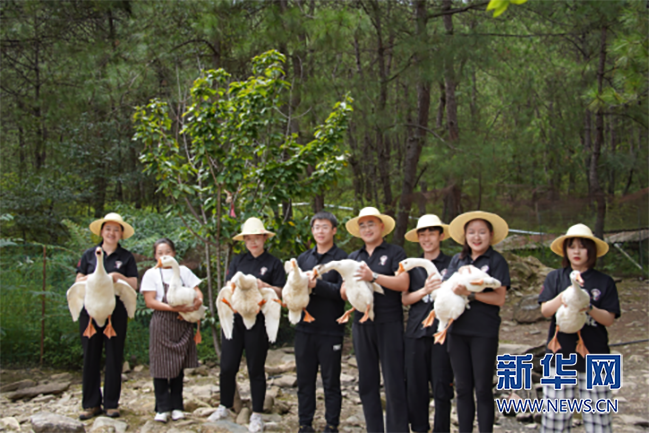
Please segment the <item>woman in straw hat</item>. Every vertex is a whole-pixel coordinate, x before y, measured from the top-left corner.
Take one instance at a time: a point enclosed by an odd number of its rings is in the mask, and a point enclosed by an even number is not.
[[[254,325],[249,331],[245,326],[240,315],[235,313],[232,339],[226,339],[222,332],[222,350],[220,380],[221,396],[221,404],[209,419],[213,421],[229,417],[229,409],[233,408],[236,386],[236,378],[244,349],[246,353],[250,384],[253,412],[250,419],[249,432],[261,432],[264,426],[261,418],[266,390],[266,380],[264,367],[269,344],[264,321],[264,315],[260,312]],[[276,234],[266,230],[260,219],[253,217],[246,220],[241,233],[232,238],[236,241],[244,241],[247,252],[236,256],[231,263],[226,278],[228,282],[238,271],[258,277],[258,288],[272,288],[281,298],[281,288],[286,284],[286,276],[282,262],[264,249],[264,242]]]
[[[346,222],[346,228],[353,236],[361,238],[364,242],[364,247],[350,254],[349,259],[366,262],[359,267],[358,279],[371,282],[375,282],[383,287],[384,295],[374,292],[374,320],[361,323],[362,314],[356,310],[353,325],[353,340],[359,373],[359,394],[361,399],[368,432],[384,432],[384,421],[380,396],[380,364],[384,381],[386,400],[386,432],[408,432],[408,413],[404,375],[403,313],[401,299],[401,293],[409,289],[409,273],[394,276],[399,266],[399,262],[407,257],[402,247],[386,243],[383,238],[395,228],[395,222],[390,216],[380,213],[376,208],[368,207],[361,210],[359,216]]]
[[[616,318],[620,316],[620,308],[616,285],[611,277],[594,269],[598,257],[605,255],[609,248],[607,243],[595,237],[589,227],[583,224],[578,224],[569,228],[566,234],[559,237],[551,243],[551,250],[562,258],[562,268],[553,271],[546,277],[543,288],[538,300],[541,304],[542,314],[546,317],[552,317],[548,335],[549,342],[556,333],[556,320],[554,315],[562,304],[561,293],[572,284],[569,276],[573,270],[578,271],[584,283],[583,288],[590,294],[590,304],[587,310],[587,321],[580,333],[589,352],[596,354],[609,354],[607,327],[613,324]],[[552,387],[544,386],[544,399],[576,399],[576,389],[579,389],[580,399],[591,399],[592,404],[601,399],[611,399],[611,392],[607,386],[594,386],[592,390],[587,390],[585,372],[585,359],[578,353],[576,364],[564,368],[578,371],[578,385],[564,384],[561,390],[556,390]],[[557,413],[545,412],[542,418],[542,432],[569,432],[572,424],[572,412]],[[610,413],[584,412],[582,416],[586,432],[612,432],[612,418]],[[561,332],[557,335],[561,348],[561,353],[566,358],[575,353],[578,339],[577,333],[566,334]],[[552,365],[550,376],[555,377],[555,369]]]
[[[410,283],[408,292],[402,293],[402,303],[410,308],[405,333],[405,364],[409,413],[409,420],[412,432],[429,432],[429,382],[432,386],[435,408],[433,432],[450,432],[451,401],[453,397],[453,373],[445,345],[433,345],[433,335],[437,329],[438,323],[437,318],[432,326],[424,328],[421,324],[433,309],[433,301],[430,294],[440,286],[440,276],[435,275],[428,278],[425,268],[417,267],[409,271]],[[437,215],[427,214],[419,218],[416,228],[405,234],[405,240],[419,244],[423,251],[422,258],[432,261],[441,276],[445,277],[451,258],[440,251],[440,242],[449,237],[448,225],[442,223]]]
[[[82,387],[82,406],[84,410],[78,417],[82,420],[86,420],[102,413],[102,400],[100,366],[103,346],[106,351],[103,405],[106,415],[110,417],[119,417],[118,405],[121,391],[121,376],[124,347],[127,329],[127,311],[122,301],[116,295],[116,305],[111,317],[116,336],[109,338],[103,334],[104,327],[98,327],[96,323],[94,325],[98,332],[88,339],[83,333],[89,322],[89,315],[84,307],[79,318],[79,324],[84,355],[84,361]],[[120,278],[137,290],[138,280],[138,272],[135,259],[132,254],[120,246],[119,241],[131,237],[135,231],[118,213],[109,213],[104,218],[96,220],[90,224],[90,229],[93,234],[101,236],[102,241],[98,246],[102,248],[104,253],[104,266],[107,273],[112,277],[115,283]],[[85,251],[77,267],[76,282],[85,281],[96,269],[96,246]]]
[[[503,286],[493,289],[486,289],[480,293],[470,293],[464,285],[458,285],[453,289],[456,294],[467,296],[470,301],[469,308],[453,324],[448,333],[448,350],[456,383],[459,432],[472,432],[473,423],[476,409],[479,432],[492,432],[494,421],[494,401],[492,389],[493,370],[497,354],[500,322],[499,311],[505,300],[506,291],[510,284],[509,267],[503,256],[491,247],[507,237],[508,226],[504,219],[495,214],[481,211],[474,211],[459,215],[449,225],[450,236],[463,247],[462,252],[454,256],[447,271],[446,280],[462,266],[473,265],[501,282]],[[474,392],[476,396],[476,406],[474,399]]]

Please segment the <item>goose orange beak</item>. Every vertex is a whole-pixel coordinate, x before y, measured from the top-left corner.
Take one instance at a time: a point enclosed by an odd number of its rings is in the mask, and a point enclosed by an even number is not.
[[[398,269],[395,273],[395,276],[398,276],[405,272],[406,272],[402,263],[400,261]]]
[[[158,259],[157,263],[154,268],[162,268],[163,266],[162,261],[161,263],[161,259]]]
[[[576,281],[581,285],[579,286],[584,286],[584,282],[583,278],[582,278],[580,273],[577,273],[576,277]]]

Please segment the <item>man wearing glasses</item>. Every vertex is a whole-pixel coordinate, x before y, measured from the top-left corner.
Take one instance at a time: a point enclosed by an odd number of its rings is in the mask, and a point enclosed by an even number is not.
[[[297,371],[299,414],[299,432],[306,433],[315,432],[312,423],[316,407],[316,398],[315,394],[317,373],[320,366],[325,398],[325,413],[326,425],[323,432],[330,433],[338,432],[339,420],[342,400],[340,382],[342,345],[345,325],[336,323],[336,319],[343,315],[345,306],[341,291],[342,277],[335,271],[326,272],[320,280],[311,277],[311,270],[317,265],[347,258],[347,254],[335,245],[334,239],[337,229],[338,222],[335,216],[329,212],[321,211],[313,216],[310,223],[313,236],[316,243],[315,247],[301,254],[298,258],[298,266],[310,276],[308,285],[311,290],[310,301],[306,309],[316,320],[310,323],[301,320],[296,327],[295,342],[295,354]]]
[[[359,322],[363,313],[355,312],[353,328],[353,339],[359,374],[359,393],[364,412],[367,432],[385,432],[380,393],[380,362],[383,376],[386,401],[386,432],[409,432],[408,413],[404,372],[404,336],[401,293],[408,290],[410,279],[408,273],[403,273],[398,276],[394,275],[399,266],[399,262],[407,257],[402,248],[385,242],[383,238],[394,229],[395,221],[390,216],[382,214],[376,208],[368,207],[361,210],[359,216],[346,222],[346,228],[353,236],[361,238],[365,246],[350,254],[349,259],[366,262],[360,266],[357,279],[377,283],[384,288],[384,295],[374,292],[374,321]]]

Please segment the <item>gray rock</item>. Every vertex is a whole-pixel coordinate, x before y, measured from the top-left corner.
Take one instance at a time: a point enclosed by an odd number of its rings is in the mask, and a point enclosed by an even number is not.
[[[208,376],[209,374],[208,368],[203,365],[196,368],[188,368],[184,370],[184,374],[188,376],[196,376],[200,375],[204,376]]]
[[[538,295],[529,295],[522,298],[519,303],[514,309],[513,315],[513,319],[519,323],[528,324],[537,322],[545,319],[541,312],[540,306],[538,303]]]
[[[206,402],[196,398],[192,398],[188,399],[186,398],[184,401],[184,405],[185,411],[189,412],[193,412],[199,408],[207,407],[211,406]]]
[[[511,344],[501,343],[500,341],[498,348],[498,355],[508,354],[515,355],[520,355],[525,354],[530,347],[529,345]]]
[[[227,420],[220,420],[215,422],[207,422],[202,424],[200,428],[200,432],[205,433],[249,433],[248,429],[244,426],[235,423]]]
[[[286,402],[281,401],[277,401],[275,404],[275,411],[280,414],[285,414],[289,412],[291,408],[291,404]]]
[[[270,375],[278,375],[287,372],[296,370],[296,366],[295,361],[289,361],[287,362],[276,366],[270,365],[265,365],[265,372]]]
[[[36,386],[36,382],[30,379],[27,379],[3,385],[0,388],[0,393],[15,391],[21,389],[28,388]]]
[[[236,423],[243,426],[249,423],[249,421],[251,413],[250,409],[247,407],[243,407],[240,412],[237,416],[236,421]]]
[[[57,382],[70,381],[73,379],[73,375],[71,373],[67,372],[62,372],[64,373],[53,374],[55,375],[50,376],[50,380],[54,382]]]
[[[347,362],[347,364],[355,368],[358,368],[356,357],[350,357]]]
[[[121,420],[113,419],[108,417],[100,416],[95,419],[90,432],[104,432],[123,433],[127,432],[128,427],[128,423]],[[112,428],[112,430],[105,431],[106,428]]]
[[[212,407],[200,407],[202,408],[198,408],[192,412],[193,416],[203,418],[205,418],[209,416],[216,411],[216,408]]]
[[[351,375],[345,374],[342,373],[340,376],[340,380],[342,383],[346,383],[350,384],[355,382],[357,378]]]
[[[633,425],[647,428],[649,426],[649,422],[647,418],[644,418],[632,415],[616,414],[618,415],[614,416],[620,418],[623,423],[627,425]]]
[[[532,414],[528,412],[523,412],[525,413],[520,413],[516,415],[516,420],[519,422],[524,423],[528,423],[533,422],[533,418]]]
[[[32,403],[39,404],[44,404],[52,401],[56,399],[54,396],[50,395],[39,395],[37,396],[31,400]]]
[[[345,421],[346,424],[354,426],[361,426],[362,424],[358,417],[353,415],[353,416],[348,417]]]
[[[262,414],[262,420],[266,423],[273,422],[277,423],[281,423],[282,422],[282,418],[280,415],[276,414]]]
[[[20,399],[27,398],[32,398],[39,395],[58,394],[68,389],[71,383],[67,382],[53,382],[55,383],[50,383],[26,388],[17,390],[17,391],[8,393],[7,398],[13,401]]]
[[[0,420],[0,424],[7,430],[10,432],[21,432],[21,429],[20,424],[16,418],[12,417],[5,417]]]
[[[277,386],[272,386],[267,390],[266,395],[272,396],[275,399],[279,396],[281,395],[281,391],[279,387]]]
[[[83,422],[68,417],[46,412],[40,412],[33,415],[30,420],[32,426],[32,430],[36,433],[86,433]]]
[[[268,392],[265,397],[263,407],[263,411],[267,413],[272,411],[275,401],[274,397],[269,395]]]
[[[139,428],[139,432],[142,433],[152,433],[167,432],[160,423],[155,422],[151,420],[148,420],[144,425]]]
[[[122,369],[122,373],[127,373],[131,371],[131,369],[130,365],[128,361],[124,361]]]
[[[144,366],[143,365],[139,365],[133,368],[133,372],[138,373],[142,372],[144,370]]]
[[[295,387],[297,384],[297,377],[293,375],[284,375],[272,381],[275,386],[282,387]]]

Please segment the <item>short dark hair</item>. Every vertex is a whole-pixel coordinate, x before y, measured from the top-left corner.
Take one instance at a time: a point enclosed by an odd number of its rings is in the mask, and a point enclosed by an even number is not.
[[[463,247],[463,248],[460,254],[460,258],[463,259],[471,255],[471,248],[468,243],[465,236],[465,239]],[[493,225],[488,221],[484,219],[475,219],[468,221],[465,225],[463,231],[464,236],[465,235],[467,228],[468,225],[472,222],[476,220],[481,220],[485,222],[491,234],[492,232],[493,234]]]
[[[319,211],[311,218],[310,223],[310,227],[313,227],[314,222],[317,220],[327,220],[331,223],[333,228],[337,228],[338,224],[338,221],[335,216],[331,213],[327,211]]]
[[[568,247],[572,244],[574,240],[579,240],[581,244],[587,251],[587,262],[586,264],[587,268],[591,268],[595,267],[597,260],[597,250],[595,242],[591,239],[579,237],[572,237],[570,238],[566,238],[563,243],[563,249],[562,268],[570,267],[571,263],[567,256],[567,251]]]
[[[153,255],[155,258],[156,251],[158,246],[162,244],[167,244],[175,254],[176,252],[174,242],[167,238],[161,238],[156,241],[153,246]]]
[[[437,230],[441,235],[444,231],[444,229],[440,226],[429,226],[431,227],[426,227],[418,229],[416,233],[419,234],[425,231],[435,231]]]

